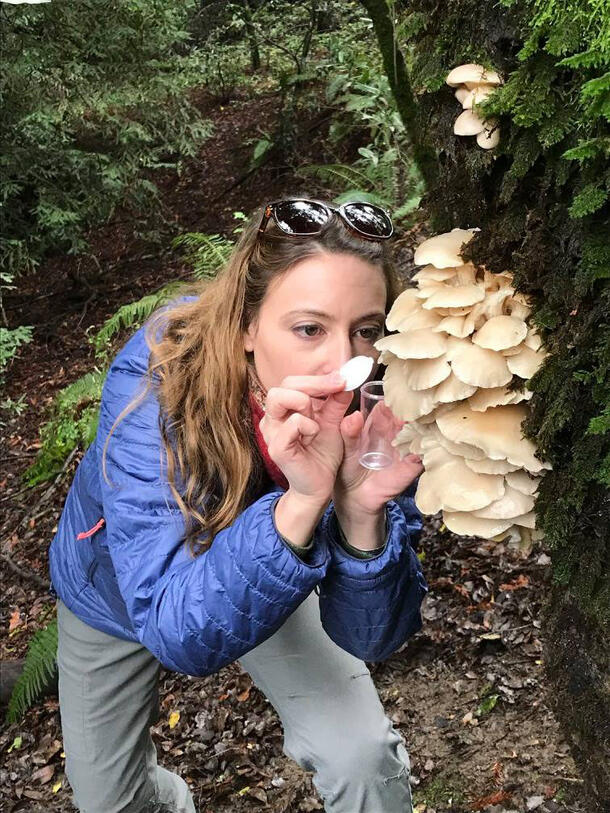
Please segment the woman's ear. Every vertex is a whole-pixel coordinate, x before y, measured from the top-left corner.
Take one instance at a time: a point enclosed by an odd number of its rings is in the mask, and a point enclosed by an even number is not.
[[[246,352],[253,352],[254,346],[254,339],[256,335],[256,330],[253,322],[243,334],[243,338],[244,348]]]

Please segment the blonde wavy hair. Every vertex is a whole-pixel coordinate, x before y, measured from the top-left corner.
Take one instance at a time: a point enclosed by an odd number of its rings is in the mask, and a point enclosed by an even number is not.
[[[254,437],[249,408],[247,367],[252,355],[244,350],[244,333],[256,318],[270,284],[301,260],[322,253],[345,253],[355,255],[382,269],[387,285],[386,315],[401,289],[387,246],[384,242],[362,239],[348,230],[336,215],[320,236],[295,238],[285,235],[270,218],[262,236],[257,232],[265,206],[259,206],[245,226],[227,263],[213,279],[196,284],[188,292],[197,295],[197,300],[176,303],[152,316],[146,334],[150,353],[146,390],[153,388],[160,403],[160,426],[170,488],[184,516],[187,542],[193,555],[199,555],[208,549],[219,532],[233,523],[239,515],[257,496],[264,479],[264,465]]]

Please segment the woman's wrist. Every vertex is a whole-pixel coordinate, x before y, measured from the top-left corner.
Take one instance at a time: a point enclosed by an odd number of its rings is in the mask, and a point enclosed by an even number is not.
[[[316,527],[323,515],[329,503],[329,499],[322,501],[322,499],[299,494],[289,488],[280,498],[275,506],[274,518],[277,531],[295,546],[304,547],[311,538]]]
[[[375,512],[363,511],[357,508],[335,503],[334,507],[338,522],[349,545],[359,550],[367,551],[377,549],[383,546],[386,536],[386,511],[385,506]]]

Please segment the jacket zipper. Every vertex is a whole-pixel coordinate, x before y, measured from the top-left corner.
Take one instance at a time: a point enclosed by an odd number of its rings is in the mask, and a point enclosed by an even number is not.
[[[105,525],[105,518],[101,518],[91,529],[79,533],[76,538],[78,540],[86,539],[92,536]]]

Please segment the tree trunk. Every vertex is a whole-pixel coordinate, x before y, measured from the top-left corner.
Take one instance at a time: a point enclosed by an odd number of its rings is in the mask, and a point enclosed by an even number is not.
[[[473,0],[389,2],[382,0],[361,0],[373,22],[388,77],[428,189],[422,205],[435,232],[477,227],[481,230],[468,246],[467,257],[493,271],[512,271],[516,290],[532,298],[532,322],[537,325],[549,356],[527,385],[534,393],[522,430],[554,468],[543,476],[536,504],[536,527],[543,531],[552,562],[554,578],[544,612],[544,660],[551,702],[582,773],[590,811],[603,811],[610,795],[610,686],[607,679],[610,649],[610,532],[610,424],[607,408],[610,398],[610,285],[609,219],[603,179],[609,176],[603,114],[609,64],[602,42],[603,10],[584,0],[561,4],[513,0],[482,4]],[[480,115],[499,119],[500,144],[492,150],[480,149],[474,137],[455,136],[452,125],[463,109],[444,80],[452,67],[475,62],[500,72],[505,84],[491,96]],[[397,14],[404,57],[392,38]]]
[[[259,70],[261,65],[260,55],[255,27],[253,21],[251,9],[249,4],[249,0],[242,0],[243,16],[250,49],[252,71],[255,72]]]

